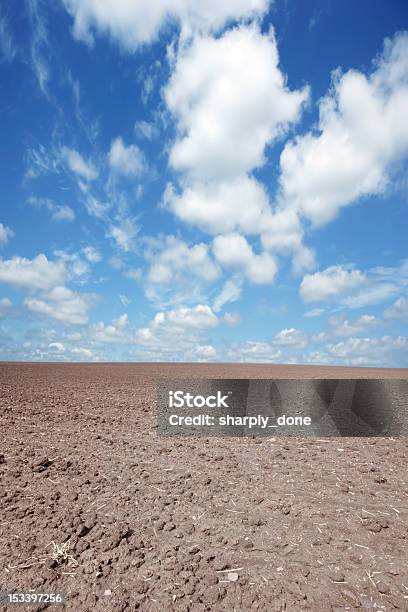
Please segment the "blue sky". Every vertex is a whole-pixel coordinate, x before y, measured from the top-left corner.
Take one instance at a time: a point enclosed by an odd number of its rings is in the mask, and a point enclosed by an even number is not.
[[[30,0],[17,4],[8,0],[0,8],[1,201],[0,216],[0,360],[115,361],[239,361],[408,367],[407,159],[408,155],[408,7],[405,0],[331,0],[299,3],[292,0],[222,0],[196,1],[68,0],[53,2]]]

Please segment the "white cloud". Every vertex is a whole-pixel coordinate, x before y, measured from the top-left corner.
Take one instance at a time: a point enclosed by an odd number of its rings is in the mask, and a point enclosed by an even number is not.
[[[110,208],[110,204],[104,203],[100,201],[96,198],[90,194],[87,194],[85,200],[85,206],[88,214],[104,221]]]
[[[156,125],[152,122],[148,122],[143,120],[136,122],[134,127],[136,135],[146,139],[147,140],[153,140],[158,134],[158,129]]]
[[[233,327],[237,326],[240,322],[240,317],[239,313],[235,312],[227,312],[222,316],[222,321],[227,325],[231,327]]]
[[[310,132],[286,144],[281,156],[281,206],[295,209],[316,226],[324,224],[335,218],[342,207],[352,204],[362,196],[381,194],[389,182],[391,165],[408,154],[408,123],[405,119],[408,102],[408,33],[402,33],[386,41],[383,56],[376,62],[374,71],[368,77],[356,70],[350,70],[344,74],[335,72],[331,91],[320,102],[320,116],[317,131]]]
[[[45,297],[45,299],[30,298],[26,298],[24,303],[30,310],[39,314],[45,315],[67,324],[79,325],[87,323],[88,319],[88,312],[96,297],[90,294],[79,294],[63,286],[56,286]]]
[[[51,218],[55,221],[59,222],[60,221],[73,221],[75,218],[75,214],[72,208],[66,205],[58,205],[52,213]]]
[[[93,44],[95,31],[101,34],[107,34],[124,48],[129,51],[133,51],[140,45],[154,41],[165,26],[172,22],[179,23],[184,38],[198,31],[219,30],[229,21],[255,17],[264,13],[268,6],[270,0],[225,0],[221,2],[214,0],[207,0],[201,3],[194,0],[152,0],[147,4],[137,0],[117,0],[113,2],[109,0],[63,0],[66,8],[74,19],[74,35],[77,39],[82,40],[89,44]]]
[[[301,284],[300,291],[302,298],[307,302],[331,300],[335,299],[343,306],[349,308],[360,308],[380,303],[395,297],[405,291],[408,286],[408,265],[406,259],[395,267],[373,267],[364,272],[355,269],[351,266],[334,265],[321,272],[305,276]]]
[[[173,349],[176,353],[178,349],[177,342],[186,341],[194,344],[196,338],[196,334],[210,330],[217,326],[219,323],[217,316],[210,307],[203,304],[199,304],[191,308],[180,308],[163,312],[158,312],[151,321],[148,327],[143,327],[137,330],[136,339],[138,343],[146,345],[159,346],[161,341],[167,344],[173,342]]]
[[[46,147],[41,144],[36,148],[32,147],[28,147],[26,153],[27,169],[25,173],[25,179],[33,179],[45,174],[52,173],[58,174],[60,171],[60,166],[62,159],[61,151],[56,152],[53,147]]]
[[[310,271],[316,268],[317,264],[315,253],[313,249],[304,245],[300,245],[299,247],[294,249],[292,264],[292,268],[294,275],[298,276],[302,275],[305,271]]]
[[[253,258],[254,254],[251,247],[245,238],[237,233],[222,235],[216,237],[213,242],[213,249],[216,259],[224,266],[241,267],[246,265]]]
[[[91,326],[91,338],[95,341],[105,343],[128,343],[133,341],[132,333],[127,330],[129,322],[127,314],[125,313],[118,318],[113,320],[111,324],[105,325],[105,323],[101,321]]]
[[[8,244],[7,243],[10,238],[14,236],[14,232],[11,229],[0,222],[0,245]]]
[[[299,217],[296,211],[289,209],[278,210],[271,214],[263,216],[261,228],[262,235],[261,237],[264,248],[268,250],[274,250],[284,252],[289,252],[298,249],[301,245],[303,237],[303,231]]]
[[[110,167],[118,174],[130,177],[139,175],[143,172],[145,165],[144,157],[142,151],[135,145],[126,146],[123,142],[122,138],[119,137],[112,141],[108,157]]]
[[[373,285],[369,286],[365,286],[364,288],[353,295],[348,296],[343,299],[342,303],[350,308],[359,308],[376,304],[384,301],[394,296],[398,290],[394,284],[388,283],[381,283],[375,284],[375,279],[371,278],[370,281]]]
[[[350,338],[336,344],[329,344],[327,347],[328,352],[337,359],[343,359],[347,363],[354,365],[381,365],[385,363],[389,364],[396,361],[395,354],[402,350],[408,350],[408,338],[401,336],[395,337],[387,336],[383,336],[379,338]]]
[[[8,20],[5,15],[0,15],[0,61],[4,61],[10,63],[13,61],[17,54],[17,48],[13,39],[11,32],[10,23],[9,25]]]
[[[348,337],[362,333],[368,328],[379,324],[380,322],[375,316],[371,315],[365,314],[355,320],[351,321],[343,317],[337,317],[335,316],[329,317],[328,322],[336,335]]]
[[[260,342],[248,341],[243,343],[237,344],[228,349],[227,353],[227,357],[233,361],[244,362],[258,362],[262,363],[273,362],[273,363],[282,361],[282,355],[281,350],[273,346],[267,342]]]
[[[331,266],[323,271],[308,275],[303,278],[300,288],[300,292],[302,299],[306,302],[317,302],[335,298],[363,285],[368,282],[366,275],[359,270],[349,269],[340,265]]]
[[[155,315],[152,324],[152,328],[158,328],[169,325],[171,327],[186,329],[210,329],[216,327],[219,321],[216,315],[209,306],[200,304],[192,308],[181,308],[166,312],[161,312]]]
[[[24,289],[35,290],[48,290],[64,282],[65,276],[65,270],[64,263],[60,261],[55,262],[48,260],[44,254],[40,254],[31,260],[17,256],[7,260],[0,260],[0,282],[7,283]]]
[[[64,353],[66,349],[63,343],[59,342],[53,342],[48,345],[48,349],[52,352],[59,353]]]
[[[93,352],[89,349],[81,347],[76,347],[70,350],[72,356],[78,360],[82,361],[90,359],[94,359],[95,356],[94,356]]]
[[[311,338],[312,342],[320,344],[329,340],[330,336],[328,333],[324,332],[319,332],[317,333],[312,335]]]
[[[70,253],[66,251],[61,250],[54,251],[55,256],[59,258],[64,264],[67,275],[69,279],[81,277],[88,273],[90,268],[88,262],[82,259],[78,253]]]
[[[167,105],[177,120],[179,136],[170,152],[170,163],[177,170],[188,171],[190,177],[200,180],[224,180],[233,179],[265,163],[264,153],[265,145],[280,136],[287,128],[288,124],[298,120],[302,104],[309,98],[307,89],[292,92],[287,88],[284,77],[279,68],[279,58],[273,30],[263,35],[257,25],[239,27],[227,31],[219,38],[202,36],[195,38],[192,44],[181,49],[173,73],[164,93]]]
[[[118,247],[125,252],[129,252],[135,250],[135,240],[139,230],[139,228],[135,220],[129,217],[125,217],[118,220],[116,225],[111,224],[107,231],[107,236],[113,239]]]
[[[170,235],[157,239],[150,239],[145,255],[150,264],[148,275],[149,282],[156,284],[165,284],[184,277],[187,272],[197,277],[209,282],[216,280],[219,276],[220,272],[210,255],[208,245],[201,243],[190,246],[179,238]]]
[[[233,180],[207,183],[195,183],[191,186],[185,187],[181,193],[177,193],[173,185],[167,185],[163,201],[163,205],[168,208],[183,221],[196,226],[206,232],[213,234],[223,233],[238,230],[245,234],[258,234],[265,225],[266,218],[270,215],[268,197],[263,186],[253,178],[243,175]]]
[[[216,349],[211,345],[201,345],[196,348],[195,353],[195,354],[199,361],[203,361],[210,360],[216,357],[217,353]]]
[[[245,268],[245,274],[249,281],[255,284],[269,284],[273,282],[275,278],[278,269],[276,259],[269,254],[264,252],[258,255],[254,253],[251,260],[250,260]]]
[[[92,263],[97,263],[101,261],[102,257],[98,250],[94,247],[90,246],[82,248],[82,252],[87,260]]]
[[[318,317],[324,314],[325,310],[324,308],[314,308],[304,313],[304,316],[307,317]]]
[[[269,253],[262,253],[258,255],[253,252],[252,248],[244,237],[236,233],[216,237],[213,242],[213,251],[216,258],[224,267],[230,267],[242,270],[246,277],[254,284],[267,284],[273,282],[277,271],[277,264],[275,259]]]
[[[46,98],[50,99],[50,94],[48,88],[50,77],[50,68],[49,61],[50,49],[47,25],[41,3],[36,0],[27,0],[26,5],[27,11],[30,21],[30,42],[31,66],[39,87],[41,91]]]
[[[242,289],[241,284],[238,280],[228,280],[223,286],[220,291],[216,296],[213,303],[213,309],[215,312],[219,312],[225,304],[237,301],[240,298]]]
[[[289,91],[285,77],[279,68],[279,57],[273,31],[263,34],[255,23],[227,30],[219,37],[197,36],[191,45],[182,46],[175,58],[173,72],[164,92],[166,103],[177,123],[177,137],[171,149],[169,160],[172,167],[181,172],[180,187],[168,184],[162,204],[185,222],[211,234],[223,234],[237,231],[243,234],[263,235],[263,246],[268,250],[300,250],[303,232],[297,214],[290,219],[272,213],[266,188],[249,173],[265,164],[265,147],[282,136],[299,117],[309,94],[308,89]],[[248,266],[247,273],[254,282],[269,282],[272,277],[273,259],[263,253]],[[314,263],[312,251],[304,249],[294,264],[297,270],[311,269]],[[290,226],[290,236],[283,237],[281,225]]]
[[[97,171],[91,162],[84,160],[80,153],[73,149],[64,146],[61,150],[61,154],[63,159],[66,163],[71,171],[78,175],[82,178],[88,181],[94,180],[98,175]]]
[[[60,205],[55,203],[51,200],[47,198],[42,198],[34,196],[30,196],[28,199],[29,204],[36,207],[40,208],[44,208],[51,212],[51,219],[56,222],[65,221],[69,222],[75,220],[75,215],[74,210],[70,207],[66,205]]]
[[[146,327],[137,328],[134,338],[134,342],[142,351],[143,358],[161,360],[165,356],[167,360],[203,360],[215,358],[215,351],[209,341],[208,335],[219,323],[217,316],[209,306],[203,304],[199,304],[191,308],[184,307],[171,310],[158,312]]]
[[[280,346],[286,346],[302,348],[307,345],[307,336],[301,331],[297,329],[293,328],[287,328],[289,329],[284,329],[275,335],[272,341],[272,344]]]
[[[408,319],[408,298],[400,297],[389,307],[384,311],[384,317],[388,319]]]
[[[122,305],[126,308],[131,304],[132,300],[127,297],[126,295],[122,294],[118,294],[119,301],[120,301]]]

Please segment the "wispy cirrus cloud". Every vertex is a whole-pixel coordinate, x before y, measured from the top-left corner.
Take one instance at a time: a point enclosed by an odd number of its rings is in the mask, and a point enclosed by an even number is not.
[[[0,11],[0,61],[11,63],[16,58],[18,51],[17,45],[14,38],[9,20],[6,14],[2,14]]]

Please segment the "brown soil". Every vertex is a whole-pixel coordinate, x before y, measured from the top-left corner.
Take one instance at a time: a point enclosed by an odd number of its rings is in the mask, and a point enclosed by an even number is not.
[[[406,438],[341,438],[322,440],[291,438],[209,438],[159,438],[156,431],[155,384],[157,376],[186,377],[383,377],[408,378],[407,370],[371,370],[254,365],[124,365],[0,364],[0,590],[66,593],[66,610],[104,612],[128,610],[189,611],[315,610],[322,611],[360,609],[383,610],[408,610],[408,496],[407,473],[408,442]],[[69,541],[64,554],[54,555],[51,542],[61,545]]]

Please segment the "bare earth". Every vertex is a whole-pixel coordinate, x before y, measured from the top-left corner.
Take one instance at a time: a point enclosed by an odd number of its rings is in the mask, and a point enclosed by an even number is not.
[[[38,364],[0,364],[0,591],[64,592],[67,611],[198,611],[351,610],[408,610],[408,531],[407,438],[342,438],[322,440],[291,438],[178,439],[158,437],[156,430],[155,389],[157,376],[184,377],[315,378],[408,378],[408,370],[386,370],[255,365],[102,364],[98,365]]]

